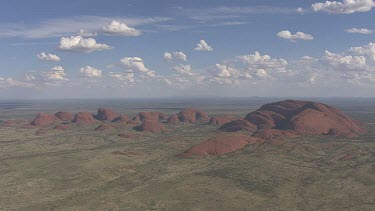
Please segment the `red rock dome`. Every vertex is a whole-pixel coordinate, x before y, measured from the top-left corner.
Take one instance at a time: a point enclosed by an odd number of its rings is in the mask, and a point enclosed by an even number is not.
[[[74,123],[81,124],[89,124],[96,123],[96,121],[93,116],[90,112],[79,112],[77,113],[76,113],[74,118],[72,122]]]
[[[159,112],[142,112],[138,113],[134,119],[137,122],[143,122],[145,119],[150,120],[156,120],[158,121],[163,120],[165,119],[165,115],[163,113]]]
[[[179,118],[180,121],[183,122],[192,123],[197,121],[198,120],[204,121],[208,121],[209,119],[207,112],[199,111],[201,110],[190,108],[188,108],[181,111],[177,114]]]
[[[142,124],[143,125],[137,126],[134,129],[141,131],[145,131],[157,133],[155,132],[161,132],[166,130],[165,126],[157,120],[153,120],[145,119]]]
[[[272,129],[292,131],[299,135],[320,135],[324,134],[331,135],[337,135],[349,137],[354,137],[366,131],[360,127],[359,122],[356,122],[336,108],[324,104],[308,101],[286,100],[274,103],[266,104],[256,111],[252,112],[245,116],[244,120],[256,125],[258,130],[265,129]],[[226,123],[228,124],[233,124],[234,122]],[[264,131],[269,133],[270,131]],[[272,134],[275,131],[271,131]]]
[[[94,117],[97,119],[102,121],[104,120],[108,121],[112,121],[118,117],[119,115],[115,113],[112,109],[106,108],[99,108],[96,116]]]
[[[63,121],[67,122],[71,122],[74,118],[74,117],[73,113],[69,112],[66,112],[60,111],[55,113],[56,118],[57,118]]]
[[[35,118],[32,120],[31,124],[35,126],[46,126],[51,125],[58,119],[54,116],[56,115],[40,113],[38,114],[37,114]]]
[[[167,120],[167,124],[175,124],[179,122],[179,118],[177,114],[174,114],[170,116]]]
[[[127,123],[131,120],[130,119],[127,115],[123,114],[120,114],[119,116],[112,120],[112,122],[123,123]]]
[[[187,150],[183,153],[177,156],[184,157],[190,157],[194,155],[204,156],[211,155],[221,155],[236,151],[243,148],[249,144],[259,143],[263,143],[263,140],[249,136],[236,134],[237,135],[226,135],[214,137],[209,139],[194,146]]]

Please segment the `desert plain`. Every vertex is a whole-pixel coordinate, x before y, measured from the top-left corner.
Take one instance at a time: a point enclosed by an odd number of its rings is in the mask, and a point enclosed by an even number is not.
[[[375,100],[365,98],[301,99],[305,101],[321,102],[338,109],[362,130],[349,129],[359,134],[340,133],[338,129],[326,130],[327,134],[299,133],[283,136],[278,133],[263,133],[267,128],[262,124],[240,125],[240,129],[220,130],[225,123],[242,120],[250,113],[259,109],[262,105],[287,100],[270,98],[198,99],[178,99],[117,100],[16,101],[0,102],[0,210],[375,210]],[[32,124],[38,113],[54,115],[58,111],[71,112],[69,122],[54,118],[46,125]],[[76,112],[88,112],[91,116],[88,124],[74,122],[74,118],[85,119],[76,116]],[[194,113],[195,121],[188,121],[188,115],[181,117],[181,111],[187,108],[197,110],[203,114]],[[98,108],[105,108],[115,112],[115,116],[103,111],[98,113]],[[277,123],[273,128],[279,130],[290,131]],[[161,119],[155,120],[146,119],[154,115]],[[226,141],[239,136],[232,143]],[[272,114],[276,123],[279,117]],[[343,123],[336,127],[342,130]],[[256,132],[261,135],[250,137]],[[294,115],[288,121],[295,121]]]

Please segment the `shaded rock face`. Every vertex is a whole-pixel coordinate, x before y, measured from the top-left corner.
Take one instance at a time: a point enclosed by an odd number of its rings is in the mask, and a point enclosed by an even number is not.
[[[297,137],[297,134],[293,131],[284,130],[272,129],[262,129],[264,130],[259,130],[253,133],[252,136],[253,137],[254,137],[267,140],[276,140],[288,138],[293,138]]]
[[[54,130],[66,130],[70,128],[71,127],[67,124],[60,124],[56,126],[55,125]]]
[[[226,123],[219,128],[218,130],[224,131],[227,132],[235,132],[243,130],[253,132],[257,130],[257,126],[253,124],[246,120],[242,119],[238,120],[236,120]]]
[[[157,120],[153,120],[145,119],[142,124],[142,125],[134,127],[135,130],[142,131],[152,132],[156,133],[157,132],[161,132],[166,130],[165,126]]]
[[[221,155],[236,151],[243,148],[249,144],[259,143],[263,143],[263,140],[248,136],[236,134],[237,135],[227,135],[211,138],[194,146],[187,150],[183,153],[177,156],[182,157],[190,157],[194,155],[202,156],[213,155]]]
[[[134,119],[134,121],[141,123],[142,122],[145,120],[154,120],[158,121],[163,120],[165,119],[165,115],[163,113],[159,112],[142,112],[138,113]]]
[[[179,122],[179,118],[177,114],[174,114],[170,116],[167,120],[167,124],[175,124]]]
[[[77,113],[76,113],[74,118],[72,122],[74,123],[81,124],[89,124],[96,123],[96,121],[93,116],[90,112],[79,112]]]
[[[204,121],[208,121],[209,118],[207,112],[204,112],[197,109],[189,108],[181,111],[177,114],[179,119],[181,122],[192,123],[197,121],[198,120]]]
[[[211,117],[209,121],[209,124],[214,125],[223,125],[227,123],[238,119],[237,117],[233,116],[218,116],[214,117]]]
[[[55,113],[55,117],[63,121],[67,122],[71,122],[74,118],[74,117],[73,113],[69,112],[66,112],[60,111]]]
[[[119,116],[112,120],[112,122],[123,123],[127,123],[131,120],[130,119],[127,115],[121,114]]]
[[[349,137],[354,137],[361,133],[366,132],[360,127],[359,123],[347,116],[337,109],[324,104],[308,101],[286,100],[279,102],[266,104],[256,111],[252,112],[245,116],[244,120],[256,125],[258,129],[275,129],[292,131],[299,135],[319,135],[323,134],[332,135],[337,135]]]
[[[35,118],[32,120],[31,125],[38,126],[46,126],[54,124],[54,122],[58,119],[54,116],[56,115],[48,114],[38,113]]]
[[[102,131],[109,130],[113,129],[113,127],[107,124],[102,124],[100,125],[93,130],[98,131]]]
[[[98,111],[97,115],[94,117],[98,120],[102,120],[101,121],[105,120],[108,121],[112,121],[118,117],[119,115],[115,113],[112,109],[104,108],[99,108]]]

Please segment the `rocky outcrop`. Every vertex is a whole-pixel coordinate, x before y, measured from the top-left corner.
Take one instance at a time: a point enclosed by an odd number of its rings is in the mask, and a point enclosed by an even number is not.
[[[74,114],[70,112],[67,112],[59,111],[55,113],[55,117],[62,121],[67,122],[71,122],[74,118]]]
[[[208,113],[206,112],[201,111],[197,109],[189,108],[188,108],[181,111],[177,114],[180,121],[183,122],[189,123],[193,123],[199,120],[202,121],[207,121],[209,120]]]
[[[143,122],[145,120],[153,120],[160,121],[165,119],[165,115],[163,113],[159,112],[141,112],[139,113],[138,113],[134,119],[134,121],[139,122]]]
[[[165,126],[157,120],[153,120],[145,119],[140,126],[133,127],[135,128],[133,129],[140,131],[144,131],[156,133],[159,133],[166,130]]]
[[[174,114],[170,116],[167,120],[167,124],[175,124],[179,123],[179,118],[177,114]]]
[[[38,114],[37,114],[35,118],[32,120],[31,125],[38,126],[46,126],[54,124],[54,122],[58,119],[54,116],[56,115],[40,113]]]
[[[91,124],[96,123],[96,121],[93,116],[90,112],[80,112],[76,113],[74,118],[72,122],[78,124]]]
[[[106,108],[99,108],[96,116],[94,117],[98,120],[103,121],[105,120],[106,121],[112,121],[118,117],[119,115],[115,113],[112,109]]]
[[[270,129],[274,129],[286,131],[292,131],[298,135],[334,135],[350,137],[354,137],[366,131],[361,128],[360,124],[352,119],[336,108],[320,103],[308,101],[288,100],[282,101],[263,105],[260,109],[250,113],[244,117],[244,120],[256,125],[258,130]],[[270,133],[267,130],[261,133]],[[234,124],[234,122],[226,123],[229,124]],[[222,130],[226,124],[220,129]],[[273,134],[275,131],[271,131]],[[278,130],[276,133],[280,133]]]
[[[127,115],[123,114],[120,114],[119,116],[112,120],[112,122],[121,123],[127,123],[131,120],[130,119]]]
[[[221,155],[236,151],[243,148],[249,144],[262,143],[264,142],[264,140],[244,135],[235,134],[237,135],[226,135],[214,137],[194,146],[187,150],[183,153],[177,156],[185,158],[190,157],[194,155],[202,156],[213,155]]]

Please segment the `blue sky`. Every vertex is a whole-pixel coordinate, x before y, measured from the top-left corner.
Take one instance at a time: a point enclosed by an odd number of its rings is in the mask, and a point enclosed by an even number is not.
[[[42,98],[131,97],[200,96],[349,96],[375,97],[375,83],[375,18],[374,11],[375,3],[371,0],[350,0],[330,2],[315,0],[301,0],[279,1],[274,0],[252,1],[139,1],[92,1],[87,0],[57,1],[30,0],[28,1],[3,1],[0,10],[0,98]]]

